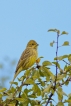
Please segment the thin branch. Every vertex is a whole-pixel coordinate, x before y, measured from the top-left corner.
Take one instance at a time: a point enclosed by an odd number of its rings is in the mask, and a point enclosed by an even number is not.
[[[69,65],[71,65],[69,63],[64,60],[62,61],[64,62]]]
[[[56,83],[58,70],[57,64],[58,66],[58,62],[57,58],[56,59],[56,75],[55,82],[53,83],[55,83],[53,88],[55,92],[56,88]],[[57,39],[56,43],[57,41],[56,53],[56,57],[58,56],[58,43],[59,33],[57,33]],[[45,106],[47,106],[51,99],[53,95],[53,94],[52,92],[49,96],[49,98]]]
[[[65,84],[66,82],[71,81],[71,77],[68,77],[63,83],[59,83],[59,86],[61,86]]]
[[[53,94],[52,92],[49,96],[48,100],[45,106],[47,106],[50,102],[51,98],[53,95]]]
[[[62,83],[59,83],[59,86],[61,86],[65,84],[66,82],[71,81],[71,77],[69,77],[66,79],[67,80]],[[51,98],[53,95],[53,94],[52,92],[49,96],[48,100],[45,106],[47,106],[50,102]],[[54,85],[53,89],[55,90],[56,88]]]
[[[57,57],[56,59],[56,76],[55,81],[55,85],[56,87],[56,82],[57,78],[58,68],[57,67],[58,63]],[[58,56],[58,42],[59,34],[57,32],[57,42],[56,53],[56,57]]]
[[[23,87],[25,85],[22,79],[22,81],[20,87]],[[18,96],[19,99],[21,97],[21,89]],[[18,103],[19,103],[17,99],[16,104],[15,106],[18,106]],[[26,81],[29,77],[26,78]],[[17,91],[19,90],[17,89]],[[19,87],[18,87],[19,88]],[[22,88],[21,88],[22,89]]]
[[[59,83],[59,86],[61,86],[65,84],[66,82],[71,81],[71,77],[68,77],[63,83]],[[49,96],[48,100],[45,106],[47,106],[50,102],[51,98],[53,95],[53,94],[52,92]],[[20,87],[25,85],[29,86],[27,85],[32,85],[30,84],[21,83],[23,84],[17,88],[17,90],[14,95],[16,94],[19,88]],[[53,86],[52,89],[55,90],[56,88],[57,87]],[[15,106],[18,106],[18,102],[17,100]],[[35,84],[40,85],[42,83],[37,83]],[[9,102],[14,101],[12,99],[8,102],[11,103]],[[8,95],[5,91],[4,94]],[[48,81],[42,81],[46,83]],[[20,93],[19,92],[19,94],[20,94]],[[20,98],[20,95],[19,96]]]

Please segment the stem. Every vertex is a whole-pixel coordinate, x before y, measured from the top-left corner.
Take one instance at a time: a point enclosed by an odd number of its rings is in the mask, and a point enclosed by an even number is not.
[[[58,70],[57,64],[58,66],[58,62],[57,58],[56,59],[56,73],[55,84],[53,89],[54,89],[55,92],[56,88],[56,83]],[[56,53],[56,57],[58,56],[58,42],[59,34],[57,32],[57,39],[56,44],[57,42]],[[52,92],[49,96],[48,100],[45,106],[47,106],[50,102],[51,99],[53,95],[53,94]]]
[[[64,60],[62,61],[64,62],[69,65],[71,65],[69,63]]]
[[[56,74],[55,83],[55,87],[56,85],[57,75],[58,69],[57,67],[58,63],[58,62],[57,57],[56,59]],[[57,42],[56,53],[56,57],[58,56],[58,42],[59,34],[57,32]]]
[[[53,96],[52,92],[49,96],[48,100],[45,106],[47,106],[48,105],[50,101],[52,96]]]

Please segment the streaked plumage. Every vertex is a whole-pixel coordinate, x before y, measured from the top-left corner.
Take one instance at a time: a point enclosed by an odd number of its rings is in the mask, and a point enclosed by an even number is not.
[[[38,45],[36,41],[32,40],[31,39],[28,43],[26,48],[23,52],[21,56],[17,65],[17,66],[14,77],[13,82],[17,76],[20,72],[29,68],[36,62],[37,56],[37,47]]]

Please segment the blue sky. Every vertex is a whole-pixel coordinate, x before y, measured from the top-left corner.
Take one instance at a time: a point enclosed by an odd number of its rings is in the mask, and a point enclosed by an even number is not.
[[[42,58],[42,63],[44,60],[48,60],[53,61],[53,59],[55,55],[56,46],[55,45],[52,49],[49,44],[54,40],[56,40],[56,34],[54,33],[48,33],[47,30],[51,28],[56,28],[60,30],[60,31],[64,31],[64,30],[68,32],[69,34],[68,36],[66,35],[60,37],[59,41],[59,45],[62,45],[64,41],[71,41],[71,1],[63,0],[44,0],[46,1],[40,0],[1,0],[0,3],[0,62],[4,60],[2,59],[6,56],[7,56],[12,59],[16,59],[18,60],[23,50],[24,50],[27,43],[30,39],[33,39],[37,41],[39,45],[38,50],[38,56],[43,56],[44,58],[43,60]],[[71,53],[71,46],[67,47],[61,47],[59,50],[58,56],[59,55],[67,54]],[[12,77],[11,75],[12,78],[14,73],[14,68],[11,73],[12,73]],[[67,92],[69,93],[68,90]]]

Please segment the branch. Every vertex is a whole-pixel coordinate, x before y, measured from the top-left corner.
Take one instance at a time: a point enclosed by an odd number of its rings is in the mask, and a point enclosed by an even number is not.
[[[58,62],[57,58],[56,59],[56,75],[55,82],[53,83],[55,83],[53,88],[55,92],[56,88],[56,83],[58,70],[57,64],[58,66]],[[59,33],[57,31],[57,39],[56,44],[57,42],[56,53],[56,57],[58,56],[58,43]],[[45,106],[47,106],[51,99],[53,95],[53,94],[52,92],[49,96],[49,98]]]
[[[50,101],[52,96],[53,96],[53,94],[52,92],[49,96],[48,100],[45,106],[47,106],[48,105]]]
[[[20,87],[23,87],[25,85],[22,79],[22,81]],[[21,90],[20,91],[18,96],[19,99],[21,97]],[[16,100],[16,105],[15,106],[18,106],[18,103],[19,103],[18,100]],[[30,77],[27,77],[26,80]],[[17,90],[18,92],[19,86]],[[21,88],[21,89],[23,89]]]
[[[64,62],[69,65],[71,65],[69,63],[64,60],[62,61]]]
[[[58,63],[58,62],[57,57],[56,59],[56,74],[55,83],[55,87],[56,85],[57,75],[58,69],[57,67]],[[57,32],[57,42],[56,53],[56,57],[58,56],[58,42],[59,34]]]
[[[61,86],[65,84],[66,82],[71,81],[71,77],[68,77],[63,83],[59,83],[59,86]]]

